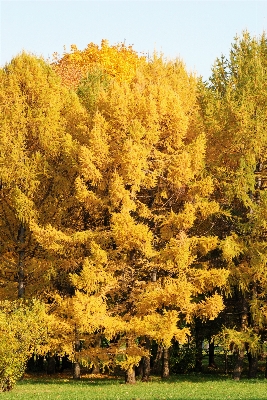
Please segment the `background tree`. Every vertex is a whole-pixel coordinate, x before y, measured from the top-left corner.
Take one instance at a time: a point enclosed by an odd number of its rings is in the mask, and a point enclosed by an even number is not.
[[[69,53],[65,50],[62,58],[56,53],[54,55],[53,67],[62,80],[62,83],[67,87],[76,90],[82,79],[87,77],[91,72],[100,68],[102,72],[113,78],[113,77],[122,82],[130,82],[135,75],[137,66],[145,62],[145,56],[139,56],[137,52],[133,50],[133,46],[126,46],[123,42],[116,45],[109,45],[108,40],[102,40],[101,46],[91,43],[83,50],[79,50],[76,45],[72,45]]]
[[[216,197],[225,213],[218,219],[214,221],[214,227],[221,241],[222,264],[228,264],[232,296],[239,296],[236,308],[235,322],[240,332],[236,332],[239,356],[234,376],[238,380],[241,374],[244,351],[248,351],[250,364],[254,361],[254,367],[250,366],[251,376],[255,376],[256,369],[255,354],[255,349],[251,340],[243,340],[241,346],[239,339],[241,331],[246,338],[250,328],[257,337],[265,324],[266,280],[266,205],[265,180],[263,171],[266,159],[266,147],[267,141],[266,128],[266,38],[263,34],[259,39],[251,38],[248,33],[244,32],[241,38],[236,38],[230,51],[229,60],[224,57],[216,61],[210,81],[202,85],[201,90],[200,101],[207,138],[207,165],[216,182]]]

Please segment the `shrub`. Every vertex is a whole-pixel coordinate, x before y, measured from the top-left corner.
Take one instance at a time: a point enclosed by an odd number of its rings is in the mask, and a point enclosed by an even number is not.
[[[47,316],[43,305],[37,301],[27,302],[20,300],[18,301],[4,301],[0,302],[0,391],[8,391],[12,389],[17,380],[21,378],[24,372],[27,360],[31,355],[35,348],[40,345],[42,341],[46,341],[47,332],[46,325]]]
[[[194,369],[195,365],[195,348],[193,347],[189,347],[186,345],[181,345],[176,348],[173,351],[170,356],[170,365],[171,373],[177,374],[190,372]]]

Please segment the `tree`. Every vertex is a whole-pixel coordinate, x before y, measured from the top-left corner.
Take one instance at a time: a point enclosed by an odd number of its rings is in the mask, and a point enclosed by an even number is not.
[[[25,281],[27,285],[26,297],[36,296],[45,300],[58,328],[51,328],[49,351],[67,352],[78,367],[79,362],[106,367],[117,364],[126,371],[126,383],[135,383],[134,369],[143,357],[149,357],[149,346],[145,344],[151,340],[163,347],[164,361],[164,376],[168,375],[168,352],[173,340],[183,343],[187,340],[193,320],[213,320],[224,307],[221,291],[226,288],[229,272],[212,257],[221,250],[227,266],[227,240],[219,242],[213,222],[222,215],[215,197],[213,180],[205,166],[207,143],[197,101],[197,82],[194,76],[188,75],[181,60],[168,62],[156,55],[148,61],[125,46],[110,46],[104,41],[101,48],[91,45],[83,52],[74,48],[71,54],[66,54],[51,67],[41,60],[23,53],[1,70],[1,85],[0,104],[2,113],[0,150],[1,206],[0,252],[3,284],[0,295],[4,298],[15,298],[15,281],[7,279],[6,272],[15,273],[19,288],[18,297],[25,297]],[[78,94],[69,89],[71,79]],[[229,240],[236,241],[233,234]]]
[[[250,363],[254,361],[254,371],[251,376],[255,375],[255,356],[260,350],[259,336],[265,324],[266,280],[266,239],[265,235],[266,227],[266,194],[264,190],[266,180],[262,171],[266,161],[266,148],[267,142],[266,127],[266,52],[267,48],[265,34],[257,39],[244,32],[241,38],[236,38],[231,49],[229,59],[223,57],[215,63],[210,81],[202,86],[200,90],[201,94],[199,98],[208,141],[207,166],[216,180],[216,197],[225,213],[215,223],[220,241],[222,263],[227,264],[230,272],[229,282],[231,286],[232,296],[238,295],[237,306],[240,318],[237,325],[236,340],[231,337],[238,349],[238,361],[234,375],[235,379],[240,379],[245,349],[248,353]],[[255,343],[259,345],[255,351]],[[252,328],[253,334],[249,333]]]
[[[87,108],[90,128],[87,139],[80,143],[78,174],[76,181],[76,196],[84,212],[88,235],[84,243],[88,250],[89,257],[93,257],[91,246],[92,241],[106,253],[105,273],[110,272],[117,282],[105,294],[104,313],[119,320],[118,329],[112,333],[118,353],[117,362],[127,371],[127,382],[134,382],[133,368],[148,351],[140,344],[140,338],[145,336],[160,343],[167,349],[174,337],[182,343],[190,332],[187,325],[194,314],[205,319],[213,318],[223,309],[222,296],[215,291],[226,284],[227,272],[213,265],[209,254],[218,245],[216,236],[207,236],[204,230],[209,229],[211,216],[219,210],[218,204],[212,200],[213,184],[205,169],[205,151],[206,143],[198,116],[196,100],[196,79],[187,74],[181,61],[167,62],[156,56],[148,62],[136,62],[136,70],[130,79],[122,79],[125,73],[111,73],[100,59],[97,71],[81,81],[77,91],[81,101]],[[87,51],[81,52],[74,51],[74,56],[65,54],[55,67],[62,74],[72,68],[73,59],[79,59],[77,76],[82,77],[85,70],[89,72],[92,65],[95,69],[95,61],[88,61]],[[96,293],[89,290],[81,294],[78,288],[72,300],[84,298],[83,304],[89,303]],[[128,64],[128,52],[121,52],[120,56],[125,58],[125,71]],[[82,313],[76,323],[79,327],[84,325]],[[104,326],[103,334],[109,335],[108,327]],[[151,282],[151,274],[156,274],[157,278]],[[88,322],[88,332],[93,332]],[[82,269],[78,274],[83,275]]]
[[[49,65],[42,60],[22,52],[1,70],[0,108],[2,117],[0,124],[0,177],[1,181],[0,192],[1,199],[0,208],[1,221],[0,240],[1,278],[2,283],[0,297],[12,299],[25,296],[25,286],[27,286],[27,297],[42,295],[47,292],[54,272],[59,264],[57,251],[60,247],[59,242],[68,228],[66,221],[71,219],[68,211],[73,208],[73,183],[75,176],[74,154],[76,135],[80,137],[87,131],[83,123],[85,114],[76,97],[60,85],[60,81]],[[46,231],[46,243],[41,243],[42,231]],[[79,121],[79,125],[75,125],[75,119]],[[18,283],[18,295],[15,287]]]

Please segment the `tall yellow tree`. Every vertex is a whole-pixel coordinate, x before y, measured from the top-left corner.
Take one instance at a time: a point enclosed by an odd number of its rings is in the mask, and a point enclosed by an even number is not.
[[[0,71],[0,103],[1,112],[0,131],[0,194],[1,198],[0,207],[1,220],[0,224],[1,298],[9,298],[24,297],[27,285],[27,297],[36,296],[49,288],[52,273],[59,264],[56,254],[56,240],[61,241],[61,237],[57,230],[66,232],[69,211],[74,207],[71,197],[73,182],[76,177],[74,160],[75,146],[75,137],[86,133],[83,123],[84,111],[76,97],[60,85],[59,79],[49,65],[42,60],[24,53],[15,58]],[[51,247],[49,255],[46,248],[40,244],[39,238],[41,229],[46,229],[50,235],[46,246]],[[79,120],[79,126],[74,120]]]
[[[105,66],[113,63],[113,51],[109,51],[110,60],[101,61],[102,49],[98,49],[98,65],[88,59],[88,51],[79,52],[74,48],[73,53],[65,56],[54,66],[63,79],[78,58],[79,79],[94,66],[94,73],[77,83],[79,97],[88,111],[88,135],[79,148],[79,175],[75,181],[76,195],[83,209],[88,228],[84,241],[90,256],[92,240],[107,254],[105,268],[116,279],[105,295],[105,314],[118,319],[117,343],[118,359],[127,372],[127,381],[134,382],[134,367],[147,352],[138,342],[138,338],[146,336],[169,348],[173,337],[183,343],[189,330],[183,327],[195,316],[208,319],[216,317],[223,308],[222,296],[215,291],[225,286],[228,274],[224,269],[216,268],[208,254],[219,245],[216,236],[207,236],[211,216],[219,211],[218,204],[212,200],[213,184],[205,169],[206,140],[198,115],[196,100],[196,79],[187,73],[182,61],[165,62],[162,57],[157,56],[146,62],[136,56],[135,70],[125,78],[124,72],[113,72]],[[76,285],[76,299],[91,297],[92,291],[85,292]],[[119,55],[127,70],[129,54],[120,48]],[[108,333],[108,326],[104,324],[101,330]]]

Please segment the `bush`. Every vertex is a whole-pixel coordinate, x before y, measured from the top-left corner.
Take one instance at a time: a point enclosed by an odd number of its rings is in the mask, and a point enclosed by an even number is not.
[[[172,352],[170,356],[170,367],[171,373],[177,374],[190,372],[194,369],[195,365],[195,348],[193,347],[189,347],[186,345],[181,345],[177,347],[179,348],[174,347]]]
[[[29,358],[34,350],[41,342],[45,340],[47,335],[46,322],[46,315],[44,306],[35,300],[30,303],[20,301],[11,302],[7,301],[0,302],[0,391],[8,391],[12,389],[17,380],[21,378],[24,372],[28,358]]]

